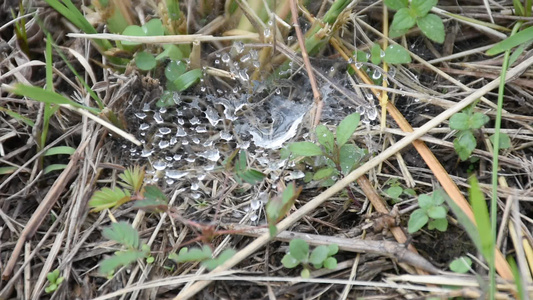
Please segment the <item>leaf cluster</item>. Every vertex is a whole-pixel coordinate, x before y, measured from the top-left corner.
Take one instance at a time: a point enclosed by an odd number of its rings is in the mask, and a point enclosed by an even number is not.
[[[294,203],[301,191],[302,187],[297,188],[293,181],[283,190],[282,194],[272,198],[269,200],[266,206],[266,211],[270,234],[272,238],[274,236],[278,233],[277,232],[276,224],[286,215]]]
[[[46,277],[47,277],[48,283],[47,287],[45,288],[45,292],[48,293],[52,293],[56,291],[59,287],[60,284],[64,281],[64,277],[60,277],[60,273],[59,269],[55,269],[54,271],[48,273]]]
[[[289,244],[289,252],[285,254],[285,255],[281,261],[284,267],[291,269],[301,264],[304,268],[301,272],[301,276],[304,278],[310,278],[310,266],[312,266],[316,269],[320,269],[324,267],[328,269],[335,269],[337,266],[337,261],[333,256],[339,251],[338,245],[334,244],[327,245],[321,245],[317,247],[310,253],[309,244],[305,241],[301,239],[294,239]]]
[[[448,210],[443,204],[445,202],[446,194],[441,190],[436,190],[430,195],[424,194],[419,196],[418,199],[419,208],[411,213],[408,223],[408,233],[415,233],[427,224],[429,230],[436,229],[443,232],[447,230],[448,224],[447,218],[446,218]]]
[[[201,262],[201,264],[209,270],[212,270],[221,265],[230,258],[235,255],[236,251],[233,249],[226,249],[221,252],[218,256],[214,259],[212,251],[210,247],[205,245],[201,248],[193,248],[189,249],[186,247],[182,248],[178,253],[171,253],[168,258],[177,263],[194,262]]]
[[[405,189],[399,185],[401,184],[395,180],[391,182],[390,183],[390,187],[385,190],[385,194],[392,199],[394,203],[395,203],[401,200],[400,198],[402,195],[411,196],[411,197],[416,196],[416,191],[410,188]]]
[[[385,3],[388,8],[398,11],[394,15],[389,34],[391,38],[402,36],[411,28],[416,24],[427,38],[440,44],[444,42],[445,34],[444,25],[440,17],[434,14],[429,13],[431,9],[437,4],[438,0],[414,0],[410,1],[406,0],[384,0]]]

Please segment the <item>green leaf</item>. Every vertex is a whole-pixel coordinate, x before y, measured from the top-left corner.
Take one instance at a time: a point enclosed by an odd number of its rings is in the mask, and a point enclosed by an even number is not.
[[[291,254],[287,253],[282,259],[282,263],[285,268],[289,268],[290,269],[294,268],[300,264],[300,261],[293,257]]]
[[[59,269],[55,269],[54,271],[47,273],[47,275],[46,276],[48,281],[52,283],[55,282],[59,277],[59,273],[60,275]]]
[[[289,251],[290,255],[294,257],[296,259],[301,262],[307,262],[308,257],[309,253],[309,244],[305,241],[301,239],[293,239],[289,244]]]
[[[181,249],[177,257],[173,257],[172,259],[179,263],[195,261],[199,262],[207,259],[211,259],[212,257],[212,252],[209,246],[205,245],[204,245],[202,249],[198,248],[193,248],[189,249],[185,248],[186,250]]]
[[[122,35],[129,36],[146,36],[145,31],[139,26],[135,25],[131,25],[127,27],[126,27],[122,33]],[[137,42],[123,41],[121,42],[123,45],[132,46],[140,45],[142,43]]]
[[[359,62],[368,62],[368,57],[366,52],[359,50],[357,50],[356,53],[356,61]]]
[[[346,144],[356,130],[359,124],[360,118],[359,113],[354,113],[349,115],[341,121],[337,128],[336,133],[336,137],[337,145],[339,148]]]
[[[393,10],[398,10],[402,8],[407,8],[408,6],[408,0],[385,0],[384,2],[387,7]]]
[[[371,49],[371,62],[376,65],[379,65],[381,62],[381,49],[379,45],[374,43]]]
[[[301,272],[300,274],[302,278],[310,278],[310,270],[306,268],[304,268]]]
[[[469,257],[463,256],[453,260],[449,265],[451,271],[458,273],[462,273],[460,274],[467,273],[470,269],[472,264],[472,260]]]
[[[477,112],[470,117],[470,122],[469,127],[472,129],[478,129],[480,128],[484,125],[490,120],[488,116],[484,114]]]
[[[499,142],[499,148],[502,149],[507,149],[511,147],[511,141],[509,135],[505,133],[500,133]],[[494,135],[491,135],[489,138],[493,145],[494,145]]]
[[[127,250],[129,251],[120,252],[116,254],[109,258],[103,260],[100,264],[99,272],[102,274],[108,274],[116,269],[121,266],[126,266],[134,262],[138,259],[144,258],[146,256],[143,252],[136,250]]]
[[[522,44],[514,50],[509,59],[509,61],[508,65],[510,66],[514,64],[522,54],[525,50],[527,48],[533,43],[533,41],[529,42]]]
[[[56,146],[58,147],[53,147],[47,150],[44,154],[44,156],[61,155],[61,154],[66,155],[72,155],[75,151],[76,149],[72,147],[66,146]]]
[[[390,46],[386,48],[385,53],[384,61],[390,64],[398,64],[409,63],[411,62],[411,58],[409,52],[403,47],[399,45],[390,45]]]
[[[470,186],[469,193],[469,197],[474,215],[478,230],[482,248],[481,251],[485,257],[486,261],[489,262],[493,261],[493,251],[494,243],[492,234],[491,229],[491,225],[487,205],[485,201],[484,196],[480,188],[476,177],[472,175],[469,179]]]
[[[438,219],[430,220],[428,224],[428,229],[432,230],[435,229],[440,230],[438,231],[444,232],[446,231],[448,226],[448,222],[446,218],[440,218],[442,219]]]
[[[518,295],[517,299],[528,299],[525,295],[525,291],[522,282],[522,274],[519,269],[516,262],[513,257],[509,255],[508,257],[507,255],[507,261],[512,272],[513,276],[516,286],[516,290],[518,291]]]
[[[485,53],[490,56],[499,54],[503,52],[511,49],[521,44],[527,43],[533,41],[533,27],[529,27],[519,32],[500,42],[495,45]]]
[[[434,191],[432,195],[432,201],[434,206],[440,205],[445,202],[445,197],[446,199],[447,195],[442,189],[438,189]]]
[[[411,9],[417,17],[422,17],[426,16],[431,9],[433,7],[437,5],[438,0],[412,0],[411,3]]]
[[[156,60],[161,60],[168,57],[170,59],[176,61],[182,60],[184,56],[180,49],[175,45],[165,44],[163,47],[164,51],[160,53],[160,54],[156,56]]]
[[[319,170],[314,174],[313,179],[314,180],[320,180],[332,176],[336,170],[337,169],[335,169],[331,167],[327,167]]]
[[[194,69],[185,73],[180,76],[174,81],[173,82],[177,89],[181,92],[186,90],[198,81],[203,75],[202,70],[200,69]]]
[[[408,29],[402,29],[390,28],[389,33],[389,37],[392,38],[396,38],[404,35],[410,30]]]
[[[434,206],[427,209],[427,213],[429,217],[435,219],[439,219],[446,218],[447,211],[446,210],[443,206]]]
[[[171,60],[167,65],[164,70],[166,79],[172,82],[176,80],[182,75],[186,72],[187,66],[186,64],[179,60]]]
[[[211,271],[221,265],[230,258],[235,255],[236,251],[233,249],[225,249],[219,254],[217,258],[213,259],[210,259],[203,262],[202,263],[207,269]]]
[[[44,168],[43,173],[46,174],[50,173],[51,172],[60,170],[64,170],[67,166],[66,164],[51,164]]]
[[[332,256],[338,253],[339,248],[337,244],[330,244],[329,246],[328,244],[329,253],[328,251],[328,256]]]
[[[337,260],[333,257],[328,257],[324,262],[324,267],[328,269],[333,270],[337,268]]]
[[[391,29],[400,30],[407,30],[414,26],[416,22],[416,21],[415,17],[411,15],[410,10],[407,8],[400,8],[395,14],[393,18],[393,20],[391,24]]]
[[[339,155],[339,163],[341,168],[341,172],[346,175],[350,173],[361,161],[365,154],[365,150],[361,149],[353,144],[345,144],[340,148]]]
[[[417,232],[419,230],[427,223],[429,219],[426,213],[423,209],[417,209],[411,213],[408,223],[408,232],[411,233]]]
[[[418,197],[418,201],[420,208],[427,209],[435,205],[433,201],[432,197],[426,194],[423,194]]]
[[[144,178],[145,174],[144,169],[136,165],[137,166],[127,168],[124,172],[119,175],[119,178],[123,181],[118,183],[120,184],[120,185],[133,191],[138,192],[139,192],[141,188],[144,181]]]
[[[316,265],[322,264],[327,258],[329,253],[329,249],[328,246],[322,245],[320,245],[313,250],[309,258],[309,263]]]
[[[294,155],[301,156],[316,156],[323,155],[321,148],[317,145],[311,142],[297,142],[289,144],[289,149]]]
[[[128,191],[120,189],[121,188],[116,187],[112,189],[105,187],[100,190],[96,191],[91,198],[89,202],[89,206],[93,208],[90,212],[98,212],[108,208],[114,207],[126,202],[130,200],[130,195]]]
[[[139,234],[136,229],[132,227],[129,223],[122,221],[117,223],[112,223],[110,227],[105,228],[102,233],[103,236],[108,239],[116,242],[127,247],[135,249],[139,249],[140,245],[140,241]]]
[[[302,189],[302,187],[296,188],[295,184],[292,182],[285,188],[281,196],[274,197],[269,200],[266,206],[266,211],[269,228],[271,236],[275,236],[276,232],[276,228],[275,226],[280,219],[288,212],[294,203]]]
[[[8,109],[1,107],[0,106],[0,111],[2,111],[16,120],[24,123],[27,125],[32,127],[36,125],[35,124],[32,120],[17,113],[9,109]]]
[[[399,198],[403,191],[403,188],[399,186],[392,186],[394,187],[389,187],[385,192],[389,197],[395,200],[399,199]]]
[[[515,11],[515,15],[520,16],[525,16],[525,11],[523,6],[520,1],[521,0],[513,0],[513,4]]]
[[[257,170],[253,169],[249,169],[242,172],[237,173],[237,177],[238,176],[244,181],[252,185],[262,182],[263,180],[266,176],[265,174]]]
[[[157,63],[156,59],[153,55],[149,53],[144,51],[141,51],[136,53],[135,58],[135,62],[137,67],[142,70],[145,71],[151,70],[155,68]]]
[[[438,43],[443,43],[445,38],[445,34],[444,25],[441,19],[437,15],[433,14],[428,14],[423,17],[416,20],[417,25],[424,34],[427,37],[431,40]]]
[[[321,124],[316,127],[316,134],[318,142],[330,153],[332,153],[334,148],[334,144],[335,142],[333,133],[324,125]]]
[[[476,142],[475,138],[472,133],[473,132],[468,131],[464,131],[455,139],[454,140],[454,147],[461,160],[467,160],[470,156],[475,148],[477,143]]]
[[[163,36],[164,34],[164,27],[161,20],[157,18],[154,18],[149,21],[142,26],[142,28],[146,36]]]

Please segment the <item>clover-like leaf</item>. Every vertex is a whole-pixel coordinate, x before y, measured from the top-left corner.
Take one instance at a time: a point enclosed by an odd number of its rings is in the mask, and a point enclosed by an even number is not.
[[[455,139],[454,140],[454,147],[461,160],[466,160],[469,158],[476,146],[476,140],[472,133],[469,131],[464,131]]]
[[[395,200],[399,199],[399,198],[403,191],[403,188],[399,186],[391,186],[393,187],[389,187],[385,192],[388,196]]]
[[[135,63],[138,68],[144,71],[153,70],[156,66],[157,62],[155,58],[152,54],[149,53],[144,51],[141,51],[136,53],[135,58]]]
[[[339,162],[342,173],[346,175],[350,173],[361,161],[365,154],[365,150],[361,149],[353,144],[345,144],[340,148],[339,155]]]
[[[477,112],[470,117],[470,128],[473,129],[478,129],[485,125],[490,119],[487,115]]]
[[[320,245],[313,250],[309,258],[309,263],[313,264],[314,265],[321,265],[325,261],[328,256],[329,250],[328,246],[322,245]]]
[[[221,265],[230,258],[235,255],[236,251],[233,249],[226,249],[219,254],[217,258],[213,259],[209,259],[201,263],[209,270],[212,270],[216,268]]]
[[[428,229],[432,230],[435,229],[440,230],[438,231],[444,232],[446,231],[448,226],[448,222],[446,218],[443,218],[439,219],[434,219],[429,221],[428,225]]]
[[[416,23],[420,29],[424,34],[427,37],[431,40],[438,43],[443,43],[445,38],[445,34],[444,25],[441,18],[434,14],[427,14],[426,16],[416,19]]]
[[[307,262],[307,260],[309,253],[309,244],[305,241],[301,239],[293,239],[289,244],[289,251],[290,255],[294,257],[296,259],[301,262]]]
[[[411,233],[417,232],[419,230],[427,223],[429,219],[424,209],[417,209],[411,213],[408,223],[408,232]]]
[[[127,27],[126,27],[122,33],[122,35],[127,36],[144,36],[146,35],[144,30],[139,26],[135,25],[131,25]],[[140,45],[142,43],[137,42],[123,41],[121,42],[123,45],[132,46]]]
[[[329,246],[328,244],[329,253],[328,251],[328,256],[332,256],[338,253],[339,247],[337,244],[330,244]]]
[[[433,202],[433,201],[432,197],[426,194],[423,194],[418,197],[419,208],[427,209],[435,205]]]
[[[182,75],[186,72],[187,66],[186,64],[179,60],[171,60],[167,65],[164,71],[166,79],[172,82],[176,80]]]
[[[446,210],[443,206],[434,206],[427,209],[427,212],[428,216],[434,219],[439,219],[446,218],[447,211]]]
[[[333,270],[337,268],[337,260],[333,257],[328,257],[324,262],[324,267],[328,269]]]
[[[359,124],[360,118],[359,113],[352,113],[342,120],[338,126],[336,130],[336,141],[339,148],[346,144],[356,130]]]
[[[505,133],[500,133],[499,142],[499,148],[502,149],[507,149],[511,147],[511,141],[509,135]],[[489,138],[492,144],[494,145],[494,135],[491,135]]]
[[[385,53],[384,61],[390,64],[397,64],[410,63],[411,61],[411,57],[408,51],[403,47],[399,45],[390,45],[390,46],[386,48]]]
[[[300,264],[300,261],[293,257],[291,254],[287,253],[282,259],[282,261],[281,261],[284,267],[291,269],[294,268]]]
[[[322,149],[317,145],[311,142],[294,142],[296,143],[291,143],[289,146],[289,150],[294,154],[298,156],[314,156],[323,155]]]
[[[458,273],[467,273],[470,269],[472,264],[472,260],[468,257],[464,256],[457,258],[452,261],[449,266],[451,271]]]
[[[279,220],[288,212],[294,203],[302,189],[302,187],[296,188],[296,185],[294,183],[290,183],[284,190],[282,194],[272,198],[267,202],[266,209],[267,219],[271,236],[275,236],[276,232],[276,225]]]
[[[449,121],[449,125],[451,129],[456,130],[466,130],[470,129],[469,126],[469,118],[468,114],[464,113],[456,113],[450,117]]]
[[[146,36],[160,36],[164,35],[164,27],[161,20],[157,18],[154,18],[147,22],[142,26],[142,28]]]

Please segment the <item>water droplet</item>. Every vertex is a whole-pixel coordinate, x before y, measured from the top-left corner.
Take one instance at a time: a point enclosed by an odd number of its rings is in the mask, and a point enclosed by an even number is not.
[[[153,168],[156,170],[160,171],[165,169],[167,165],[165,161],[161,160],[159,160],[153,163]]]
[[[142,112],[138,112],[140,113],[135,113],[135,115],[137,118],[142,120],[146,118],[147,116],[147,114]]]
[[[192,141],[194,144],[199,144],[200,143],[200,139],[196,137],[194,137],[193,136]]]
[[[261,204],[259,200],[260,199],[252,199],[250,205],[252,210],[256,210],[259,209],[259,208]]]
[[[170,142],[170,144],[171,146],[176,144],[177,143],[177,139],[175,137],[171,137]]]
[[[174,183],[175,181],[171,179],[167,178],[165,182],[168,184],[166,185],[170,185]]]
[[[164,149],[168,147],[170,143],[168,142],[170,141],[164,140],[160,140],[159,145],[158,145],[160,149]]]
[[[169,161],[170,162],[174,159],[170,156],[165,156],[165,160]]]
[[[225,131],[221,131],[220,134],[220,138],[224,140],[228,141],[232,140],[233,136],[229,132]]]
[[[370,120],[375,120],[377,117],[378,113],[376,108],[372,107],[368,110],[367,117]]]
[[[219,160],[220,159],[220,155],[219,150],[215,149],[210,149],[212,150],[207,150],[198,154],[198,156],[202,157],[208,160],[215,162]]]
[[[198,178],[199,181],[201,181],[205,179],[206,178],[206,174],[205,173],[203,174],[198,174],[197,178]]]
[[[197,157],[187,156],[189,157],[185,158],[186,161],[190,163],[191,163],[195,162],[196,158]]]
[[[332,66],[330,69],[330,72],[335,72],[335,67]]]
[[[178,126],[176,134],[177,137],[182,137],[187,136],[187,134],[184,129],[180,126]]]
[[[182,145],[188,145],[189,143],[189,141],[187,140],[182,140]]]
[[[176,162],[177,161],[181,160],[182,156],[183,155],[175,154],[174,154],[173,158]]]
[[[208,165],[204,166],[204,170],[207,171],[211,171],[215,169],[216,165],[216,164],[213,163],[213,164]]]
[[[143,110],[143,112],[147,112],[151,111],[150,109],[150,105],[147,103],[146,102],[143,106],[142,112]]]
[[[381,72],[379,70],[375,69],[372,75],[372,78],[375,80],[379,79],[380,77],[381,79]]]
[[[204,112],[206,117],[212,126],[216,126],[221,119],[218,113],[215,109],[210,106],[208,106],[205,112]]]
[[[191,196],[194,200],[198,200],[201,196],[201,194],[199,193],[192,193]]]
[[[196,125],[201,123],[201,121],[196,116],[194,117],[189,121],[191,125]]]
[[[154,151],[153,150],[143,149],[140,155],[142,157],[150,157]]]
[[[187,171],[173,170],[169,170],[167,171],[166,172],[166,176],[173,179],[179,179],[189,174],[189,172]]]
[[[237,149],[238,148],[245,150],[248,149],[250,145],[250,141],[243,141],[242,143],[238,143],[237,145]]]
[[[252,212],[250,216],[250,220],[253,222],[254,222],[258,219],[258,215],[254,212]]]
[[[356,62],[355,65],[355,66],[357,69],[361,69],[361,68],[363,65],[364,64],[360,62]]]
[[[265,28],[264,31],[264,37],[266,38],[270,37],[271,33],[271,32],[270,28]]]
[[[199,184],[196,182],[192,182],[191,185],[191,190],[198,190],[199,188]]]
[[[380,51],[380,56],[381,58],[385,57],[385,51],[381,50]]]
[[[275,91],[276,94],[279,95],[281,94],[281,91],[278,87]]]
[[[171,133],[171,129],[167,127],[162,127],[158,130],[162,135],[166,135]]]
[[[421,100],[419,98],[415,98],[414,101],[415,102],[419,102]]]
[[[201,89],[200,87],[201,92],[205,92],[206,91],[206,87],[205,86],[201,86]]]
[[[244,43],[240,41],[236,41],[238,42],[235,42],[233,46],[237,52],[238,53],[240,54],[241,53],[244,51]]]
[[[219,65],[220,64],[220,60],[218,59],[217,58],[214,62],[215,65]]]
[[[352,64],[354,61],[354,59],[353,58],[349,58],[347,62],[348,64]]]
[[[364,106],[360,106],[356,108],[356,113],[357,111],[360,115],[364,115],[366,110]]]
[[[259,68],[260,66],[260,62],[258,61],[253,61],[252,65],[256,68]]]
[[[197,126],[195,129],[196,132],[199,133],[203,133],[207,132],[207,130],[206,126]]]
[[[253,60],[257,60],[258,58],[258,53],[257,51],[252,49],[252,50],[249,51],[249,53],[251,57]]]
[[[166,113],[167,112],[167,108],[166,107],[162,107],[159,109],[159,113],[162,114]]]
[[[150,126],[150,125],[146,123],[141,123],[139,127],[139,130],[146,130],[151,127]]]
[[[156,112],[154,115],[154,119],[157,124],[160,124],[164,122],[164,121],[159,112]]]
[[[185,122],[184,119],[180,118],[177,119],[179,120],[177,120],[180,125],[184,125]]]
[[[251,55],[250,54],[246,54],[244,55],[240,58],[240,62],[244,63],[250,60],[251,59]]]
[[[249,79],[249,75],[247,73],[247,69],[244,69],[239,71],[239,77],[244,81],[248,81]]]
[[[213,144],[214,143],[213,140],[209,140],[203,143],[204,148],[205,147],[211,147]]]
[[[230,61],[230,57],[228,53],[224,53],[221,58],[222,62],[226,63],[226,64]]]

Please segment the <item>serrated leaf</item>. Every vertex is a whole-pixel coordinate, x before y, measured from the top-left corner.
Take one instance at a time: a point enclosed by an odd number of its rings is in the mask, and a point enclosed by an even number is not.
[[[298,260],[288,253],[282,258],[282,263],[285,268],[289,268],[290,269],[294,268],[300,264],[300,263]]]
[[[212,258],[212,252],[209,246],[205,245],[204,245],[202,249],[198,248],[193,248],[189,249],[186,251],[181,251],[179,252],[177,257],[175,257],[175,261],[178,263],[196,261],[200,262]]]
[[[469,271],[472,264],[472,260],[469,257],[463,256],[453,260],[449,265],[451,271],[458,273],[462,273],[460,274],[466,273]]]
[[[503,52],[511,49],[521,44],[527,43],[533,41],[533,27],[529,27],[494,45],[491,49],[487,50],[486,54],[491,56],[499,54]]]
[[[488,116],[484,114],[477,112],[470,117],[470,128],[473,129],[478,129],[482,127],[484,125],[490,120]]]
[[[349,115],[341,121],[337,128],[336,133],[336,139],[337,145],[340,149],[344,144],[346,144],[356,130],[359,124],[360,118],[359,113],[354,113]]]
[[[174,81],[173,82],[177,89],[181,92],[186,90],[198,81],[203,75],[202,70],[200,69],[194,69],[185,73],[180,76]]]
[[[290,255],[296,259],[301,262],[307,262],[307,261],[309,254],[309,244],[305,241],[301,239],[293,239],[289,244],[289,251]]]
[[[116,187],[112,189],[105,187],[100,190],[96,191],[91,198],[89,202],[89,207],[93,208],[90,212],[97,212],[113,207],[120,205],[130,200],[130,195],[128,191],[120,189],[121,188]]]
[[[499,142],[499,148],[502,149],[507,149],[511,147],[511,141],[509,135],[505,133],[500,133]],[[494,145],[494,135],[491,135],[489,138],[492,144]]]
[[[427,213],[430,218],[437,219],[441,219],[446,217],[447,212],[445,208],[441,206],[432,206],[434,207],[430,207],[427,211]]]
[[[446,231],[448,226],[448,222],[446,218],[442,218],[440,219],[436,219],[429,221],[428,225],[428,229],[432,230],[435,229],[440,230],[438,231],[444,232]]]
[[[289,144],[289,149],[294,155],[301,156],[314,156],[323,155],[322,149],[317,145],[311,142],[297,142]]]
[[[332,132],[324,125],[321,124],[316,127],[316,134],[318,142],[330,153],[332,153],[334,146],[335,141],[334,140],[334,136]]]
[[[157,62],[154,56],[150,53],[143,51],[141,51],[136,53],[135,58],[135,63],[137,67],[141,70],[146,71],[154,69],[156,66]]]
[[[129,36],[144,36],[146,35],[144,30],[139,26],[135,25],[131,25],[127,27],[126,27],[122,33],[122,35]],[[121,42],[123,45],[132,46],[140,45],[142,43],[137,42],[123,41]]]
[[[423,194],[418,197],[419,208],[427,209],[435,205],[433,202],[433,201],[432,197],[426,194]]]
[[[400,8],[395,14],[393,18],[393,20],[391,24],[391,29],[398,30],[407,30],[414,26],[416,22],[416,21],[415,17],[411,15],[410,10],[407,8]]]
[[[337,268],[337,260],[333,257],[328,257],[324,262],[324,267],[328,269],[333,270]]]
[[[426,16],[431,9],[433,7],[437,5],[438,0],[412,0],[411,3],[411,8],[414,13],[417,17],[422,17]]]
[[[157,18],[154,18],[147,22],[142,26],[142,28],[146,36],[160,36],[164,35],[164,27],[161,20]]]
[[[167,80],[172,82],[176,80],[182,75],[186,72],[187,65],[180,60],[171,60],[167,65],[164,70],[165,76]]]
[[[381,49],[379,45],[374,43],[371,49],[371,62],[376,65],[379,65],[381,62]]]
[[[398,64],[409,63],[411,62],[411,58],[409,52],[403,47],[399,45],[390,45],[390,46],[386,48],[385,53],[384,61],[390,64]]]
[[[330,167],[326,167],[317,171],[314,175],[312,179],[315,180],[319,180],[330,177],[336,171],[334,168]]]
[[[112,223],[110,227],[105,228],[102,233],[103,236],[108,239],[116,242],[127,247],[135,249],[139,249],[140,245],[140,241],[139,234],[136,229],[132,227],[129,223],[122,221],[117,223]]]
[[[441,18],[434,14],[428,14],[425,16],[417,19],[416,22],[418,26],[423,33],[427,37],[431,40],[438,43],[443,43],[445,38],[445,34],[444,25]]]
[[[402,8],[407,8],[408,6],[408,0],[385,0],[384,2],[387,7],[393,10],[398,10]]]
[[[475,148],[477,143],[476,142],[475,138],[471,132],[469,131],[464,131],[455,139],[454,140],[454,147],[461,160],[467,160],[470,156]]]
[[[144,253],[140,251],[132,250],[121,252],[116,254],[109,258],[103,260],[100,264],[99,272],[102,274],[108,274],[113,271],[119,267],[128,265],[134,262],[138,259],[144,258]]]
[[[144,176],[145,174],[144,169],[137,165],[132,168],[131,167],[127,169],[122,173],[118,177],[124,182],[119,182],[123,187],[127,188],[136,192],[140,191],[141,188],[144,181]]]
[[[481,244],[482,249],[481,250],[487,262],[492,262],[492,257],[494,244],[493,237],[491,231],[491,226],[489,214],[486,202],[483,194],[480,188],[476,177],[472,175],[469,179],[470,186],[469,193],[469,197],[479,233]]]
[[[323,263],[326,259],[328,257],[329,249],[328,247],[324,245],[320,245],[313,250],[309,258],[309,263],[316,265],[319,265]]]
[[[429,219],[426,213],[423,209],[417,209],[411,213],[408,223],[408,232],[411,233],[417,232],[419,230],[427,223]]]

